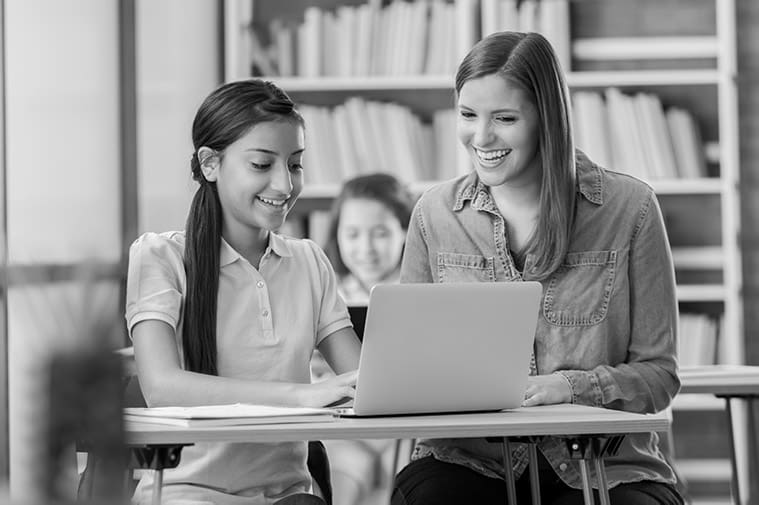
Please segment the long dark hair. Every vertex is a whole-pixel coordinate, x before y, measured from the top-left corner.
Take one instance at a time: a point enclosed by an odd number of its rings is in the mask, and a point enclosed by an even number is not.
[[[361,198],[377,201],[388,208],[398,220],[403,229],[407,231],[415,200],[414,196],[397,178],[390,174],[384,173],[376,173],[355,177],[345,182],[342,187],[340,192],[333,202],[331,208],[328,232],[328,242],[325,246],[325,251],[332,264],[335,271],[338,275],[347,275],[349,271],[342,259],[337,238],[341,208],[346,200]]]
[[[212,375],[218,375],[217,360],[216,331],[222,221],[221,205],[215,183],[204,179],[197,151],[202,147],[208,147],[217,153],[220,162],[227,147],[245,134],[255,125],[269,121],[293,120],[302,124],[302,119],[288,95],[272,83],[255,79],[226,83],[212,92],[202,103],[195,116],[192,127],[193,152],[190,163],[193,177],[200,185],[193,198],[186,224],[186,239],[184,260],[187,282],[183,311],[183,327],[182,338],[185,369]]]
[[[456,96],[468,80],[494,74],[499,75],[527,93],[539,113],[539,150],[542,166],[542,183],[540,193],[540,211],[536,232],[527,245],[526,252],[536,254],[535,271],[530,273],[537,279],[545,279],[561,265],[568,249],[570,236],[573,225],[576,193],[576,169],[569,92],[562,70],[552,46],[543,36],[537,33],[499,32],[488,36],[477,43],[464,58],[458,69],[455,80]]]

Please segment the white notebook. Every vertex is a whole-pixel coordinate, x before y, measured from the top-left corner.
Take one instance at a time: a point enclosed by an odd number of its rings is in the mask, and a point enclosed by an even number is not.
[[[185,407],[124,408],[124,417],[125,421],[192,427],[243,425],[312,422],[327,422],[335,419],[334,410],[325,408],[289,407],[270,406],[239,403],[235,404]]]

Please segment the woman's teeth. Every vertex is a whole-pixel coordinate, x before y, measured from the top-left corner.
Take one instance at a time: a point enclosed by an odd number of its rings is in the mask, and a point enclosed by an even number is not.
[[[266,198],[261,196],[257,196],[257,199],[268,205],[274,206],[277,207],[281,207],[285,205],[287,201],[287,199],[274,199]]]
[[[509,149],[504,149],[485,151],[480,150],[475,148],[474,150],[479,160],[487,164],[491,164],[498,163],[507,155],[512,151]]]

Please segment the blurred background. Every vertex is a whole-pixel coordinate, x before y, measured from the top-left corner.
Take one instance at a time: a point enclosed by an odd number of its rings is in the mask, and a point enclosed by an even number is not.
[[[27,498],[40,492],[37,470],[46,450],[39,442],[44,426],[49,359],[56,354],[98,347],[113,349],[129,345],[124,329],[123,290],[129,244],[142,232],[182,229],[194,185],[189,172],[191,120],[202,99],[221,82],[260,74],[278,82],[302,107],[309,126],[306,190],[289,224],[288,233],[323,238],[324,213],[343,178],[370,170],[391,171],[419,192],[434,182],[467,170],[456,150],[452,128],[452,72],[466,48],[490,31],[508,28],[546,30],[562,55],[578,117],[578,146],[611,168],[664,167],[638,176],[650,182],[659,193],[675,255],[683,326],[694,339],[686,345],[691,363],[759,363],[759,141],[759,3],[755,0],[431,0],[402,1],[312,0],[5,0],[0,3],[2,42],[0,125],[0,297],[0,483],[7,483],[10,496]],[[729,503],[730,470],[721,402],[699,398],[682,401],[674,410],[674,450],[696,503]],[[633,101],[644,94],[658,116],[638,116],[639,129],[620,133],[623,139],[639,139],[634,153],[614,151],[622,143],[602,136],[636,122]],[[647,124],[667,129],[668,147],[646,141]],[[627,156],[657,150],[666,161],[650,157],[631,161]],[[742,440],[755,441],[756,427],[743,425]],[[70,480],[75,491],[77,464],[72,451]],[[376,35],[370,42],[357,38],[369,25]],[[418,55],[399,67],[406,53]],[[759,504],[756,489],[746,499]],[[360,123],[371,123],[373,130],[359,130]],[[759,469],[746,467],[747,475],[756,475]]]

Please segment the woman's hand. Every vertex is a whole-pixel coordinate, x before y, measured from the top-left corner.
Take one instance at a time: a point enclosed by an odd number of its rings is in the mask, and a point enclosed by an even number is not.
[[[309,384],[303,389],[301,405],[311,407],[321,407],[336,403],[341,403],[347,399],[352,399],[355,395],[355,386],[357,378],[357,371],[353,371],[347,372],[325,380]]]
[[[522,404],[524,406],[531,406],[562,403],[570,403],[572,400],[572,392],[570,386],[565,377],[557,373],[547,375],[543,375],[529,376],[528,383],[525,393],[525,398]]]

